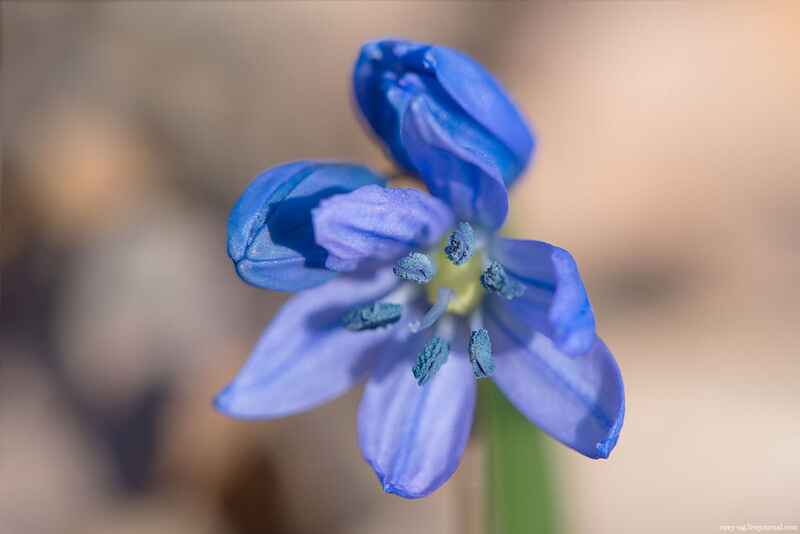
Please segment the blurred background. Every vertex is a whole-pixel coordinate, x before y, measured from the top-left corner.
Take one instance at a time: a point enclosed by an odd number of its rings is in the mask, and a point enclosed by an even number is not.
[[[232,376],[284,297],[247,286],[237,279],[225,254],[226,214],[252,176],[282,161],[309,157],[355,160],[387,172],[391,165],[363,130],[349,104],[349,71],[362,41],[391,34],[460,48],[484,63],[501,79],[534,124],[540,143],[534,166],[513,193],[509,235],[555,242],[573,252],[582,268],[603,336],[620,362],[627,389],[628,416],[612,459],[597,463],[548,441],[546,452],[555,480],[564,533],[718,532],[723,524],[800,524],[800,310],[800,5],[796,2],[709,3],[583,2],[570,4],[378,3],[2,2],[2,310],[0,314],[0,532],[12,534],[476,533],[481,531],[482,439],[476,435],[455,478],[429,499],[411,502],[383,494],[355,445],[357,390],[314,412],[273,422],[240,423],[214,413],[209,400]]]

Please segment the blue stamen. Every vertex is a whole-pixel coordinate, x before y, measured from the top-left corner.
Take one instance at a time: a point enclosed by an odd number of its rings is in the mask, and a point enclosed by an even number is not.
[[[521,296],[525,291],[525,287],[519,282],[509,277],[502,265],[498,262],[492,261],[480,276],[480,284],[487,290],[499,294],[509,300]]]
[[[393,268],[394,274],[399,278],[422,284],[426,284],[432,280],[436,272],[435,266],[427,255],[417,252],[412,252],[398,261]]]
[[[425,385],[439,370],[443,364],[447,361],[449,354],[449,345],[445,340],[438,336],[434,336],[425,346],[418,356],[416,364],[411,371],[419,386]]]
[[[471,332],[468,348],[470,361],[472,365],[474,375],[477,379],[486,378],[495,372],[495,365],[492,354],[492,347],[490,338],[487,329],[480,328]]]
[[[402,312],[402,305],[390,303],[373,303],[355,308],[343,316],[342,321],[347,330],[356,331],[360,331],[374,329],[392,324],[396,322],[401,318]]]
[[[471,226],[465,222],[461,222],[455,231],[450,235],[448,243],[444,250],[445,254],[452,263],[456,265],[461,265],[468,261],[474,252],[475,238],[474,232]]]
[[[409,323],[409,328],[413,334],[434,325],[438,319],[442,317],[447,311],[450,302],[454,296],[453,290],[443,287],[438,290],[435,304],[426,313],[420,321]]]

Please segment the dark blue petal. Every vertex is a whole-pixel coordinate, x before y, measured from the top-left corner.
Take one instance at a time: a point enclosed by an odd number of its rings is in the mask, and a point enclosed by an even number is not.
[[[619,368],[604,343],[598,338],[590,351],[580,358],[571,358],[556,349],[550,339],[538,333],[528,340],[522,338],[491,310],[485,310],[484,323],[489,331],[493,344],[496,368],[492,378],[516,408],[549,435],[573,449],[591,458],[607,458],[615,446],[624,420],[624,388]]]
[[[299,161],[278,166],[264,172],[251,182],[231,212],[228,224],[228,254],[235,263],[237,272],[243,280],[255,286],[282,291],[295,291],[315,286],[327,281],[336,274],[325,267],[327,252],[315,242],[311,211],[324,198],[352,191],[368,184],[383,184],[385,180],[361,165],[327,162]]]
[[[504,89],[494,77],[472,58],[458,51],[446,47],[434,46],[429,51],[427,59],[439,82],[451,97],[479,123],[492,133],[512,151],[523,168],[527,165],[534,149],[534,140],[526,121]],[[505,183],[509,184],[516,178],[509,175]]]
[[[543,242],[496,238],[491,242],[490,257],[502,264],[507,274],[521,282],[526,288],[524,294],[498,308],[498,313],[509,313],[509,325],[515,328],[521,337],[530,337],[537,331],[552,339],[559,350],[571,356],[578,356],[590,350],[594,345],[596,335],[594,314],[576,264],[572,256],[565,250]],[[486,304],[491,305],[497,301],[497,297],[489,297]]]
[[[476,389],[471,367],[462,346],[456,348],[436,375],[422,387],[418,386],[411,372],[416,356],[424,346],[428,336],[417,335],[404,344],[387,347],[366,387],[358,415],[359,443],[364,456],[376,473],[385,491],[407,498],[425,497],[446,482],[456,470],[468,439],[473,417]]]
[[[399,165],[429,181],[436,177],[430,174],[431,170],[443,168],[443,164],[430,162],[431,157],[445,157],[445,154],[426,153],[421,161],[412,140],[402,136],[404,115],[413,97],[423,95],[432,101],[423,112],[430,114],[429,121],[440,121],[448,136],[439,138],[437,149],[459,159],[467,156],[469,165],[474,166],[476,158],[483,160],[481,168],[486,167],[508,186],[518,178],[529,162],[533,149],[533,138],[525,120],[499,83],[479,64],[467,56],[450,48],[398,40],[381,40],[365,44],[356,63],[353,77],[355,97],[360,109],[373,131]],[[427,161],[426,168],[420,168],[421,162]]]
[[[401,113],[401,139],[416,172],[425,182],[432,194],[445,201],[460,220],[471,221],[493,230],[499,228],[505,220],[508,208],[508,196],[502,173],[502,160],[498,156],[501,152],[495,147],[487,146],[487,138],[476,134],[470,123],[440,107],[434,99],[423,93],[417,93],[410,100],[408,105]]]
[[[407,105],[409,96],[407,92],[398,88],[398,79],[404,75],[407,68],[400,59],[415,56],[423,56],[430,46],[406,41],[384,41],[367,42],[362,48],[354,68],[353,77],[354,96],[359,109],[377,137],[400,166],[413,172],[413,166],[407,157],[400,139],[400,113]]]
[[[425,193],[412,189],[388,189],[378,186],[366,186],[347,194],[339,195],[324,200],[312,212],[314,231],[317,244],[327,251],[325,266],[331,270],[343,272],[356,270],[365,260],[394,260],[415,249],[426,249],[438,242],[453,223],[453,213],[439,200]]]
[[[320,287],[305,291],[291,298],[267,327],[247,362],[229,386],[219,394],[215,402],[217,409],[230,416],[238,418],[275,418],[310,409],[343,393],[362,379],[371,367],[373,358],[395,331],[390,327],[354,332],[343,327],[342,318],[355,307],[369,303],[386,295],[398,282],[389,268],[367,278],[340,277]]]

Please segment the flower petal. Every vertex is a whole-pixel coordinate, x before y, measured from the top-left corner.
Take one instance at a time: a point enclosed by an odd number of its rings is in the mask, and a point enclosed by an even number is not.
[[[534,149],[534,139],[525,119],[498,81],[485,69],[472,58],[456,50],[441,46],[432,46],[426,58],[441,85],[460,106],[469,112],[472,117],[506,144],[513,152],[523,168],[528,164]],[[505,184],[509,185],[519,175],[509,175]]]
[[[484,310],[484,323],[489,331],[494,349],[496,369],[492,377],[514,406],[530,420],[555,439],[591,458],[607,458],[616,444],[624,420],[624,388],[619,368],[604,343],[598,338],[590,351],[580,358],[570,358],[558,350],[548,338],[537,332],[531,340],[522,339],[501,319],[490,310]]]
[[[425,386],[417,386],[411,371],[417,354],[428,340],[427,336],[416,335],[406,344],[394,346],[383,355],[367,384],[358,414],[359,443],[364,456],[376,473],[385,491],[407,498],[424,497],[440,487],[456,470],[468,439],[472,423],[476,391],[471,366],[462,347],[452,350],[448,360]]]
[[[337,195],[324,200],[312,212],[313,223],[316,242],[329,253],[324,265],[329,269],[342,272],[353,271],[365,260],[394,260],[415,249],[425,249],[438,242],[453,222],[453,216],[448,207],[439,200],[425,193],[412,189],[387,189],[376,185],[366,186],[347,194]]]
[[[502,264],[506,272],[526,286],[524,296],[502,304],[495,296],[489,299],[489,305],[495,305],[496,313],[503,314],[508,311],[510,319],[506,322],[522,337],[529,337],[537,330],[552,339],[558,349],[571,356],[579,356],[594,347],[596,335],[594,314],[575,261],[568,251],[543,242],[495,238],[491,243],[490,256]]]
[[[449,48],[400,40],[381,40],[364,44],[355,66],[353,80],[356,101],[370,127],[396,162],[425,181],[433,194],[449,204],[460,220],[468,220],[493,229],[502,226],[507,210],[506,187],[518,178],[529,162],[533,149],[533,137],[524,119],[499,83],[479,64],[467,56]]]
[[[368,184],[383,184],[384,180],[365,167],[353,164],[307,161],[299,161],[274,167],[259,175],[247,188],[231,212],[228,224],[228,254],[235,263],[237,272],[244,281],[259,287],[283,291],[295,291],[319,285],[336,275],[324,267],[327,252],[315,242],[310,210],[317,206],[322,198],[348,192]]]
[[[413,172],[413,166],[407,156],[400,139],[400,120],[401,110],[407,105],[408,94],[397,87],[398,78],[406,69],[403,64],[403,59],[423,55],[429,49],[429,45],[407,41],[380,40],[365,43],[362,47],[353,72],[353,86],[356,103],[371,129],[390,154],[401,167]]]
[[[501,85],[484,67],[468,56],[450,48],[405,40],[386,39],[364,43],[354,69],[353,78],[354,93],[359,107],[371,128],[400,165],[412,171],[415,165],[409,156],[415,149],[405,145],[399,134],[404,103],[401,93],[413,85],[434,100],[441,111],[456,118],[461,124],[460,128],[470,130],[471,144],[484,147],[486,157],[494,158],[503,180],[508,186],[517,179],[529,162],[533,151],[534,140],[526,121]]]
[[[452,208],[459,220],[472,221],[493,230],[502,226],[508,212],[508,198],[502,172],[507,160],[504,150],[490,138],[480,135],[470,121],[448,112],[428,95],[420,93],[412,97],[401,115],[401,140],[416,171],[425,182],[433,195],[443,200]]]
[[[254,349],[248,361],[229,386],[219,394],[215,401],[216,408],[228,415],[239,418],[274,418],[310,409],[341,394],[363,378],[371,366],[374,353],[394,331],[390,328],[358,332],[347,330],[342,325],[342,317],[353,308],[382,298],[399,283],[389,268],[367,277],[344,276],[338,278],[320,287],[305,291],[291,298],[283,307],[264,332]]]

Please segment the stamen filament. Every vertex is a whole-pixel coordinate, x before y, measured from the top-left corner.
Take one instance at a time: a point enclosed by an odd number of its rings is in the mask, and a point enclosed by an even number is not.
[[[393,290],[381,300],[393,302],[401,304],[407,304],[416,298],[417,295],[422,289],[413,284],[399,283],[397,287]]]
[[[438,289],[435,303],[423,317],[420,321],[415,321],[409,324],[409,328],[412,333],[416,333],[433,325],[441,317],[446,313],[451,299],[454,298],[454,292],[445,286]]]
[[[483,315],[480,308],[478,308],[471,314],[469,320],[470,330],[477,330],[483,328]]]
[[[438,322],[436,330],[436,335],[450,342],[452,341],[455,332],[456,324],[454,317],[450,315],[446,315]]]

